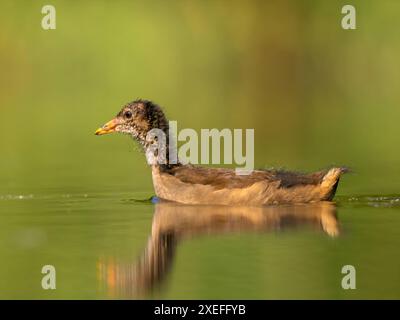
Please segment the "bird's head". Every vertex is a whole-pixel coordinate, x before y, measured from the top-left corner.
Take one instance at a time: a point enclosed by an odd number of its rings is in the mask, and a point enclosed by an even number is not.
[[[114,132],[119,132],[131,135],[134,138],[143,144],[145,143],[147,134],[151,129],[159,129],[163,130],[165,134],[168,134],[168,122],[161,108],[156,104],[147,100],[136,100],[129,103],[122,107],[121,111],[115,117],[100,128],[96,130],[95,135],[101,135]]]

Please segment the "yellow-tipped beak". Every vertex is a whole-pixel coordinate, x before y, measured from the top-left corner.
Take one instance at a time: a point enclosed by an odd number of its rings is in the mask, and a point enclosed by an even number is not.
[[[108,122],[100,128],[96,130],[95,135],[101,135],[110,133],[115,132],[115,129],[118,124],[117,120],[115,119],[112,120]]]

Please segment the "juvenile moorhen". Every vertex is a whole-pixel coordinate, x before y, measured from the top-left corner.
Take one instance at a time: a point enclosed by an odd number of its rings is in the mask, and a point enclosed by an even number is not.
[[[161,108],[156,104],[150,101],[140,99],[127,104],[123,107],[116,117],[97,130],[94,134],[99,135],[115,132],[119,132],[131,135],[136,140],[140,143],[147,155],[152,154],[157,157],[156,153],[147,152],[155,141],[146,138],[149,131],[156,128],[162,130],[166,136],[166,162],[162,163],[155,161],[151,163],[153,183],[156,195],[162,199],[188,204],[246,205],[257,205],[303,203],[332,200],[335,194],[340,177],[346,170],[345,168],[337,167],[308,174],[278,170],[255,170],[248,175],[237,175],[234,169],[216,168],[209,168],[179,163],[170,163],[168,155],[168,143],[176,143],[168,140],[169,124]]]

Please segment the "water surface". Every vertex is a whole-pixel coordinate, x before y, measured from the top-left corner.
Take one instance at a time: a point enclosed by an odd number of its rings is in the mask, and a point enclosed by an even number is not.
[[[88,298],[92,299],[193,298],[252,298],[256,299],[299,298],[400,298],[400,263],[398,252],[400,241],[400,196],[394,195],[338,196],[335,203],[325,202],[307,205],[258,207],[190,206],[171,203],[153,203],[149,200],[138,201],[134,199],[145,199],[143,193],[136,194],[109,192],[99,194],[54,192],[46,194],[4,194],[0,196],[2,277],[0,284],[0,298]],[[41,287],[41,267],[47,264],[55,265],[57,273],[57,289],[45,291]],[[343,290],[341,286],[341,268],[349,264],[356,267],[356,290]]]

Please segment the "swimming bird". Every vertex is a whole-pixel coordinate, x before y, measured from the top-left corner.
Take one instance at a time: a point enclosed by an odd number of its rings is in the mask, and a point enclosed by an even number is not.
[[[179,161],[170,161],[169,156],[170,145],[175,145],[176,141],[169,141],[169,124],[165,115],[160,106],[148,100],[139,99],[124,105],[116,117],[95,131],[96,136],[116,132],[127,134],[134,138],[142,147],[151,166],[153,183],[156,196],[162,199],[187,204],[239,205],[254,206],[277,204],[307,203],[333,200],[341,175],[348,169],[340,167],[334,167],[329,169],[307,174],[282,170],[255,170],[247,175],[237,175],[234,169],[205,167],[196,165],[184,164]],[[158,137],[149,138],[149,133],[154,129],[161,130],[166,138],[163,150],[155,150],[154,147]]]

